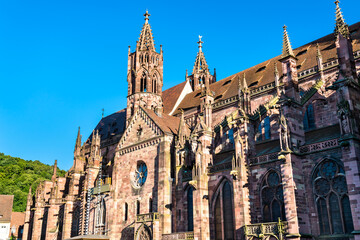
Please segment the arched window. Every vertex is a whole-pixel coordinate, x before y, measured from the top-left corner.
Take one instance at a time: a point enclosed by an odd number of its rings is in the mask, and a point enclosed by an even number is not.
[[[280,177],[278,173],[274,171],[269,171],[265,176],[262,183],[261,192],[261,197],[263,217],[263,222],[274,222],[278,221],[278,218],[285,220],[284,200],[283,197],[283,189]]]
[[[153,93],[157,93],[157,77],[155,73],[153,76]]]
[[[153,201],[151,197],[149,200],[149,211],[150,213],[153,212]]]
[[[136,210],[137,214],[140,214],[140,202],[138,199],[136,202]]]
[[[147,86],[147,77],[145,72],[143,72],[140,82],[140,91],[142,92],[146,92]]]
[[[308,130],[316,128],[315,127],[315,123],[314,114],[313,105],[311,104],[309,104],[306,109],[303,120],[304,130]]]
[[[97,226],[101,226],[105,225],[106,215],[106,208],[105,201],[103,198],[98,204],[97,208],[96,217],[96,224]]]
[[[215,240],[225,239],[227,240],[234,239],[234,215],[233,200],[233,196],[231,186],[228,181],[224,181],[219,187],[218,192],[216,196],[214,209],[215,231]]]
[[[313,186],[318,213],[320,229],[320,234],[324,235],[339,234],[350,233],[354,230],[351,212],[344,169],[340,164],[335,161],[327,159],[320,163],[316,168],[313,175]]]
[[[71,237],[73,237],[78,236],[79,232],[80,220],[80,207],[78,206],[74,208],[72,216],[71,233]]]
[[[268,115],[267,117],[263,119],[260,123],[258,127],[258,133],[256,135],[256,141],[258,141],[267,140],[271,138],[271,128],[270,130],[271,125],[270,124],[270,119]]]
[[[270,139],[271,135],[270,137],[270,119],[268,115],[263,121],[264,121],[264,130],[265,134],[264,138],[266,139]]]
[[[126,202],[124,208],[124,214],[125,212],[124,217],[124,221],[127,221],[128,219],[128,205]]]
[[[193,219],[193,187],[190,187],[187,192],[187,203],[188,227],[188,231],[193,231],[194,224]]]

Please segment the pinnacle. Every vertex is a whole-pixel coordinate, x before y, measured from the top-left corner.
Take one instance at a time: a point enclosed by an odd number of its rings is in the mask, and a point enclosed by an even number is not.
[[[285,24],[283,28],[284,29],[283,36],[283,44],[282,57],[284,58],[290,56],[294,57],[294,55],[289,38],[287,31],[287,27]]]
[[[204,72],[208,71],[208,66],[203,52],[202,51],[202,39],[201,41],[202,36],[199,35],[199,42],[197,42],[199,46],[199,51],[196,57],[196,58],[193,70],[193,74],[198,73],[204,71]]]
[[[316,46],[317,54],[317,58],[321,58],[322,57],[319,45],[317,42]]]
[[[339,5],[340,0],[336,0],[335,2],[336,6],[336,20],[335,33],[336,35],[341,34],[343,37],[348,38],[350,35],[349,29],[347,24],[346,24],[342,14],[341,9]]]

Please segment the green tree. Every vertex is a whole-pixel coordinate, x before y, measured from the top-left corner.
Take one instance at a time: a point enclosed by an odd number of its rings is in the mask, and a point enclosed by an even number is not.
[[[26,208],[27,196],[30,186],[31,186],[34,194],[36,188],[40,182],[46,180],[50,180],[53,172],[53,167],[49,165],[44,164],[37,160],[33,161],[29,160],[24,160],[20,158],[7,155],[0,153],[0,194],[14,195],[13,211],[18,212],[23,212]],[[58,169],[57,174],[62,177],[65,176],[66,171]]]

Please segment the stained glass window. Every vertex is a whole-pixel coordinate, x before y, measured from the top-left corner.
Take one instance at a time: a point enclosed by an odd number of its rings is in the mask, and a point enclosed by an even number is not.
[[[273,222],[278,221],[278,218],[285,220],[284,200],[283,197],[283,190],[280,177],[278,173],[274,171],[269,171],[266,175],[263,180],[261,192],[261,196],[263,215],[263,222]]]
[[[344,173],[343,167],[337,162],[330,160],[325,160],[316,167],[313,177],[314,192],[316,200],[316,204],[318,213],[320,232],[321,235],[338,234],[351,233],[353,230],[353,224],[349,199],[348,196],[346,179]]]
[[[137,169],[135,171],[135,180],[134,184],[138,187],[139,187],[143,186],[147,178],[147,167],[145,163],[141,161],[139,161],[137,165]]]
[[[313,106],[312,104],[309,104],[306,109],[303,120],[304,128],[304,130],[309,130],[315,128],[315,122]]]
[[[229,240],[234,239],[234,218],[233,197],[230,182],[226,181],[221,185],[220,185],[216,199],[214,212],[215,222],[215,235],[216,239],[224,239]]]

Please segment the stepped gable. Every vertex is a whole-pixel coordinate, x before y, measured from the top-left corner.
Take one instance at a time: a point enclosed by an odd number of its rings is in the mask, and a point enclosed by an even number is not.
[[[163,104],[163,110],[165,114],[169,114],[171,112],[175,105],[181,93],[185,86],[186,82],[185,80],[184,82],[183,82],[168,89],[162,92]]]
[[[146,109],[142,108],[142,110],[146,112],[146,113],[158,126],[164,133],[169,133],[176,134],[177,136],[179,128],[180,118],[172,116],[166,114],[162,114],[161,116],[158,115],[153,111],[149,109]]]
[[[126,121],[126,109],[124,109],[119,111],[105,117],[101,119],[94,130],[95,132],[98,130],[101,137],[101,141],[102,141],[112,136],[118,135],[123,133],[125,129]],[[92,135],[91,135],[87,141],[91,141],[92,137]]]
[[[0,195],[0,215],[2,216],[0,219],[0,223],[3,222],[9,222],[10,224],[12,213],[12,209],[13,205],[14,195]]]
[[[215,102],[224,99],[237,95],[239,83],[245,74],[247,84],[250,89],[255,88],[274,82],[274,66],[275,62],[281,74],[281,63],[278,61],[283,57],[280,55],[276,57],[259,64],[223,79],[210,85],[210,89],[215,93]],[[337,56],[335,42],[335,35],[332,33],[293,50],[295,56],[298,60],[298,72],[300,72],[311,68],[317,66],[317,60],[316,58],[317,54],[316,45],[318,42],[324,63],[337,59]],[[180,104],[178,108],[186,110],[200,105],[201,88],[187,95]],[[349,26],[350,33],[353,40],[353,48],[354,52],[360,50],[360,22]],[[174,114],[179,113],[178,109]]]

